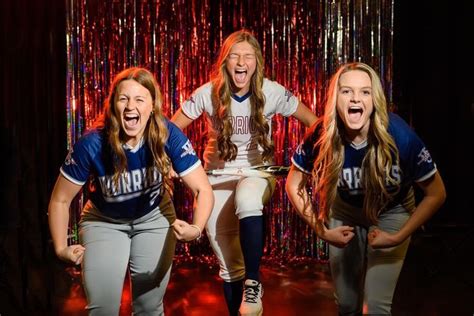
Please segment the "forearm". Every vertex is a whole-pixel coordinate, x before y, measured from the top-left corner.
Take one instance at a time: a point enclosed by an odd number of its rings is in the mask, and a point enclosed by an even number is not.
[[[416,208],[414,212],[405,224],[398,233],[398,238],[401,242],[408,238],[412,234],[422,225],[430,218],[433,216],[440,207],[444,200],[438,197],[434,196],[425,196]]]
[[[298,215],[315,231],[317,235],[321,237],[324,233],[323,224],[319,219],[318,221],[317,215],[314,211],[309,194],[306,189],[299,189],[292,187],[287,186],[287,193],[290,200]]]
[[[214,205],[214,195],[212,190],[209,186],[209,188],[203,189],[197,192],[195,196],[194,203],[193,224],[198,226],[202,232],[208,220]]]
[[[66,203],[56,202],[52,201],[49,206],[48,214],[49,213],[48,219],[50,231],[55,251],[57,253],[68,246],[67,242],[69,218],[69,207]]]

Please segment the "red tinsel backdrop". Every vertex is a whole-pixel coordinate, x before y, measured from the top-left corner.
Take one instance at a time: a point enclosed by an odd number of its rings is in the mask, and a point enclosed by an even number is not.
[[[233,31],[243,28],[251,30],[259,40],[263,51],[267,77],[284,85],[316,113],[321,114],[327,80],[340,64],[350,61],[361,61],[370,64],[381,74],[388,100],[392,100],[392,57],[394,0],[310,1],[302,0],[224,0],[220,1],[202,0],[161,1],[157,0],[105,0],[101,1],[67,0],[67,96],[68,146],[71,146],[102,110],[103,103],[114,75],[129,66],[144,66],[155,74],[164,95],[164,113],[170,117],[195,88],[208,81],[210,69],[224,38]],[[279,263],[308,258],[327,259],[327,245],[319,240],[297,216],[289,203],[284,191],[284,179],[280,179],[272,200],[266,207],[267,239],[265,253],[268,260]],[[277,117],[274,121],[275,163],[288,166],[293,151],[305,132],[296,120]],[[179,245],[177,251],[181,258],[193,257],[212,261],[212,252],[205,239],[198,242]],[[190,219],[192,205],[189,193],[178,184],[175,196],[179,196],[175,203],[179,218]],[[201,118],[185,131],[200,154],[205,142],[205,122]],[[81,196],[72,208],[70,243],[77,243],[77,223],[82,205]]]

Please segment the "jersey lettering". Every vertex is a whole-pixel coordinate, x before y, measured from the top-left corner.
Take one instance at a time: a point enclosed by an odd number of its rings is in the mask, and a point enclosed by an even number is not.
[[[122,201],[129,200],[136,197],[136,193],[139,193],[144,190],[154,187],[162,181],[162,177],[156,168],[140,169],[124,172],[119,176],[118,187],[116,185],[112,175],[108,175],[99,177],[99,181],[104,198],[109,201]]]
[[[363,189],[361,181],[362,175],[362,169],[358,167],[354,167],[350,168],[344,168],[341,173],[339,179],[338,183],[338,187],[343,188],[350,190],[354,190],[355,192],[359,192]],[[401,184],[401,174],[399,165],[393,165],[389,175],[394,179],[397,184]],[[386,183],[387,187],[391,185],[387,179]]]

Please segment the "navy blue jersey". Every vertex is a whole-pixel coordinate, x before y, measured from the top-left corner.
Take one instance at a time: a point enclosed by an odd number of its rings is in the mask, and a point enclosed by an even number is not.
[[[121,174],[117,186],[113,180],[114,168],[112,163],[113,158],[107,138],[102,129],[95,129],[88,132],[76,142],[62,166],[60,171],[63,176],[75,184],[83,185],[90,180],[90,191],[89,198],[96,208],[108,217],[120,219],[133,219],[141,217],[158,207],[163,197],[164,191],[162,176],[153,165],[152,154],[148,146],[143,140],[134,148],[124,147],[128,164],[126,171]],[[180,176],[184,176],[199,166],[200,162],[189,140],[178,127],[166,119],[166,124],[169,135],[164,149],[171,161],[173,168]]]
[[[394,140],[399,152],[399,165],[392,165],[391,176],[397,181],[400,186],[400,190],[388,207],[402,204],[405,199],[411,191],[412,183],[422,181],[431,177],[436,171],[436,167],[431,158],[430,154],[421,140],[409,126],[397,114],[389,113],[389,124],[388,131]],[[337,192],[339,197],[346,203],[357,208],[362,208],[364,197],[361,178],[361,167],[367,148],[367,143],[363,144],[357,146],[351,143],[344,146],[344,161],[343,168],[339,177]],[[303,172],[310,174],[313,168],[314,161],[317,155],[317,150],[313,147],[318,138],[321,125],[319,125],[305,137],[303,141],[298,147],[292,158],[293,164]],[[392,189],[388,187],[389,193]]]

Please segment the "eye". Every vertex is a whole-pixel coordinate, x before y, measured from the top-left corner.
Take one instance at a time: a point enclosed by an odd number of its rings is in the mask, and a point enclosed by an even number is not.
[[[228,58],[231,59],[238,59],[239,57],[239,55],[234,53],[230,53],[232,54],[229,54]]]
[[[340,90],[341,95],[342,94],[346,94],[350,93],[350,89],[344,88]]]
[[[125,102],[129,99],[128,98],[124,96],[120,96],[122,97],[119,97],[118,101],[121,102]]]
[[[369,90],[363,90],[362,94],[363,92],[363,95],[367,96],[371,95],[371,91]]]

